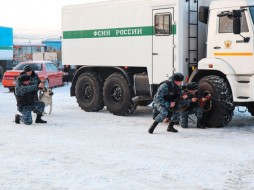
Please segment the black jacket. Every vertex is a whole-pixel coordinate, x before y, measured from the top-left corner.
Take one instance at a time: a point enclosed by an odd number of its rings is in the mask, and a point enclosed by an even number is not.
[[[37,85],[24,85],[23,83],[18,80],[17,81],[17,82],[14,93],[15,96],[17,101],[17,105],[18,107],[22,107],[26,105],[31,105],[37,100],[33,97],[35,96],[34,94],[35,90],[37,93],[38,88]]]

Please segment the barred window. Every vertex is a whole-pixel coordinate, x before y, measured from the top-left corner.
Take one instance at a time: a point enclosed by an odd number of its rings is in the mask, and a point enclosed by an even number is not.
[[[172,17],[170,13],[165,13],[167,14],[156,14],[155,17],[155,25],[154,23],[155,29],[155,35],[170,35],[171,33]]]

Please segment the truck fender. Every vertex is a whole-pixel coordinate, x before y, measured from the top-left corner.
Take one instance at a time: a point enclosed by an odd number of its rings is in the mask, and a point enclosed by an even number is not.
[[[237,87],[237,83],[234,82],[237,81],[236,77],[236,73],[234,69],[230,66],[230,64],[225,61],[221,59],[213,58],[203,58],[198,64],[198,69],[194,70],[191,75],[189,79],[189,82],[193,81],[197,82],[203,78],[203,77],[211,75],[219,76],[223,78],[229,83],[229,88],[230,86],[233,97],[234,101],[235,101],[235,96]]]
[[[230,64],[225,61],[221,59],[215,58],[205,58],[201,60],[200,60],[198,64],[198,70],[218,71],[226,75],[233,75],[235,74],[235,70],[232,68]]]
[[[204,70],[205,70],[212,73],[213,74],[220,76],[220,75],[224,75],[230,86],[233,95],[235,92],[236,87],[234,81],[235,81],[234,77],[236,74],[235,70],[232,68],[230,64],[222,59],[214,58],[205,58],[201,60],[198,65],[198,69],[202,72]]]
[[[127,81],[128,85],[131,86],[132,84],[128,75],[128,74],[123,68],[119,67],[112,67],[115,69],[120,71],[124,76]]]

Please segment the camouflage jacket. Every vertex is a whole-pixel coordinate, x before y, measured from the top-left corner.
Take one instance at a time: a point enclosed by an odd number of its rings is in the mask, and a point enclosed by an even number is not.
[[[15,89],[14,94],[16,98],[17,102],[17,105],[21,110],[23,106],[27,105],[31,105],[37,100],[34,97],[34,92],[38,90],[38,86],[36,85],[25,85],[21,82],[18,80],[17,80]]]
[[[30,77],[31,77],[30,82],[31,85],[39,85],[37,84],[41,83],[41,81],[38,75],[38,74],[33,71],[32,72],[32,73]],[[19,73],[21,74],[19,75],[26,74],[26,72],[21,72],[23,73]]]
[[[154,103],[155,105],[159,105],[163,107],[169,108],[171,102],[174,101],[181,96],[181,87],[177,86],[172,79],[169,79],[169,80],[162,83],[159,87],[156,94],[155,93],[154,99]]]
[[[15,95],[19,96],[23,96],[27,93],[31,92],[36,91],[38,90],[38,86],[37,84],[33,84],[25,85],[21,82],[18,80],[16,80],[16,82],[15,93],[14,91]]]

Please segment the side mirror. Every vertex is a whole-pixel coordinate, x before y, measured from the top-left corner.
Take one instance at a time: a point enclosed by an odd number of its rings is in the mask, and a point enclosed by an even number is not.
[[[209,23],[208,22],[209,12],[209,7],[204,6],[200,6],[199,9],[199,21],[205,24]]]
[[[237,17],[239,18],[234,18],[233,21],[233,33],[236,34],[241,34],[241,18]]]
[[[242,10],[233,10],[232,13],[233,17],[236,18],[241,18],[242,14]]]
[[[233,10],[232,14],[233,16],[233,33],[236,34],[241,34],[241,10]]]

